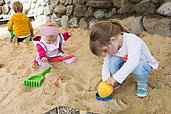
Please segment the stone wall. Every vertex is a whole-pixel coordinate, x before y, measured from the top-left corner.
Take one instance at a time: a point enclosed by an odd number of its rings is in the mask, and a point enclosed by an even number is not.
[[[132,32],[136,34],[140,34],[144,30],[152,34],[159,34],[165,36],[171,36],[171,0],[20,0],[24,5],[24,11],[28,16],[33,15],[34,15],[35,19],[38,21],[46,23],[52,21],[57,23],[60,25],[69,24],[74,27],[87,28],[88,28],[91,23],[101,20],[105,20],[117,18],[124,20],[124,21],[131,31]],[[0,18],[9,18],[13,13],[10,9],[10,5],[14,0],[0,0],[0,14],[1,14]]]

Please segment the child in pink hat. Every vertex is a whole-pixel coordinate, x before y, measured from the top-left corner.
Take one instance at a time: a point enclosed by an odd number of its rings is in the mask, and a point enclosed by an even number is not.
[[[44,29],[43,34],[42,36],[35,36],[37,37],[33,38],[33,42],[37,49],[37,55],[34,61],[35,66],[36,65],[40,65],[43,68],[51,67],[50,63],[49,65],[49,60],[51,60],[51,58],[60,57],[64,57],[68,55],[62,51],[62,47],[66,40],[67,40],[74,34],[71,32],[65,32],[61,34],[60,32],[59,34],[59,29],[57,25],[51,22],[47,24]],[[60,60],[63,62],[67,64],[71,64],[75,62],[78,59],[74,56],[70,56],[72,57],[65,59],[67,60]]]

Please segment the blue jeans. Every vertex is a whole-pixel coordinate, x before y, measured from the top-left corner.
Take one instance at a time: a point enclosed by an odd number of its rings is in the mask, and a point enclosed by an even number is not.
[[[137,83],[146,84],[148,83],[148,78],[149,74],[152,70],[152,67],[147,63],[149,62],[144,61],[140,61],[138,65],[132,73],[131,73],[137,82]],[[112,55],[109,60],[109,67],[111,75],[113,75],[122,67],[125,62],[118,57]]]

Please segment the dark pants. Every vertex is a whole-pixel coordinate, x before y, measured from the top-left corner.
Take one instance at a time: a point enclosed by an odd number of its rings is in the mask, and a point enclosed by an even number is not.
[[[13,42],[13,39],[15,35],[11,29],[10,34],[10,41]],[[23,38],[18,38],[18,41],[16,42],[21,42],[27,38],[27,37]],[[31,39],[30,40],[31,42]]]

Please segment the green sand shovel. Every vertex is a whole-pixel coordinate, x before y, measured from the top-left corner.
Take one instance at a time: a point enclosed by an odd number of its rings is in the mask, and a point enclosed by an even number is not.
[[[46,74],[50,72],[51,68],[52,67],[49,67],[46,69],[41,73],[37,75],[31,76],[30,76],[25,80],[24,81],[24,86],[27,87],[40,87],[42,83],[43,82],[45,77],[44,78],[45,74]]]

